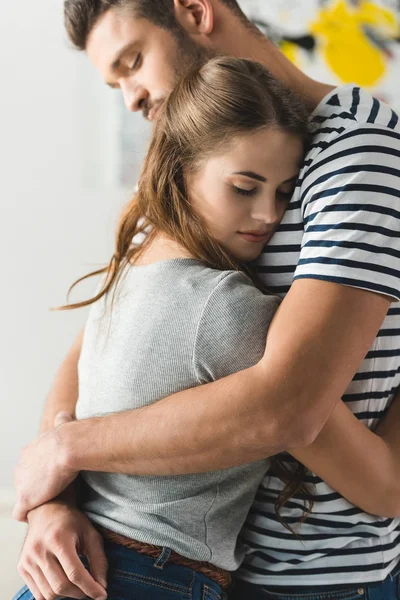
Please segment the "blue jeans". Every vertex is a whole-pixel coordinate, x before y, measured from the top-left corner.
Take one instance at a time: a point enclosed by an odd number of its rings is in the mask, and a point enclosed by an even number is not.
[[[153,559],[127,548],[106,542],[105,547],[107,557],[109,564],[107,592],[109,600],[222,600],[226,598],[218,584],[201,574],[188,568],[168,562],[171,551],[165,548],[158,559]],[[12,600],[36,600],[26,585]],[[59,600],[69,600],[65,598]]]
[[[230,600],[400,600],[400,570],[399,566],[383,582],[367,584],[343,585],[325,587],[321,586],[306,587],[300,586],[294,591],[276,588],[268,588],[261,586],[254,585],[241,581],[237,581],[232,592],[229,597]]]

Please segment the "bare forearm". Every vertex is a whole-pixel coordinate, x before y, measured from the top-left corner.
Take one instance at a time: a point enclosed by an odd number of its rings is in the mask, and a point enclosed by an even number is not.
[[[162,475],[195,473],[222,469],[245,464],[273,455],[289,448],[302,447],[310,445],[320,431],[315,428],[314,422],[322,428],[345,390],[346,384],[336,378],[327,384],[328,373],[336,364],[325,361],[317,371],[303,366],[309,361],[305,351],[303,360],[293,363],[288,370],[283,359],[283,351],[269,352],[267,347],[266,355],[258,365],[209,384],[186,390],[139,410],[105,416],[68,425],[66,440],[67,455],[73,470],[103,471],[142,475]],[[349,371],[348,382],[352,375]]]
[[[73,344],[58,371],[47,399],[43,413],[40,428],[41,434],[54,428],[57,415],[62,412],[68,413],[74,416],[78,395],[78,363],[82,344],[83,334],[83,330]],[[73,507],[77,507],[77,483],[73,482],[60,496],[31,512],[33,513],[39,512],[41,508],[53,504],[61,504]],[[28,519],[28,523],[31,515],[29,512]]]
[[[68,425],[61,434],[72,471],[93,470],[138,474],[181,474],[216,470],[247,463],[275,454],[283,450],[311,444],[324,426],[366,354],[387,312],[389,301],[372,293],[318,281],[296,281],[281,306],[269,330],[265,354],[258,365],[207,385],[184,391],[139,410]]]
[[[45,513],[52,506],[64,506],[70,508],[77,508],[78,504],[77,486],[75,481],[61,494],[56,498],[50,501],[45,503],[30,511],[27,516],[27,521],[30,526],[32,519],[36,517],[41,512]]]
[[[369,513],[387,517],[392,517],[400,515],[400,457],[386,441],[371,431],[360,422],[341,401],[337,406],[316,440],[308,448],[301,448],[291,451],[292,455],[314,472],[352,503]]]
[[[56,376],[46,402],[41,422],[40,434],[53,428],[56,415],[62,411],[74,414],[78,397],[78,364],[81,348],[83,336],[83,330],[70,349],[61,366]]]
[[[209,385],[198,387],[175,395],[143,409],[86,420],[70,424],[60,432],[75,470],[89,470],[139,474],[181,474],[216,470],[250,462],[282,450],[288,446],[287,429],[282,427],[280,421],[279,399],[276,397],[276,410],[270,413],[275,416],[266,420],[264,396],[265,379],[259,367],[253,367]],[[295,434],[290,433],[292,441]],[[269,409],[272,401],[269,397]]]

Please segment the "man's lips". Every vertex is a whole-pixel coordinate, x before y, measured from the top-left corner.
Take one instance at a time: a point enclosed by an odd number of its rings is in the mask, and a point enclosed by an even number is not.
[[[269,237],[270,237],[272,232],[268,232],[260,233],[250,231],[248,232],[238,232],[238,233],[241,237],[247,241],[255,243],[259,243],[262,242],[267,241]]]

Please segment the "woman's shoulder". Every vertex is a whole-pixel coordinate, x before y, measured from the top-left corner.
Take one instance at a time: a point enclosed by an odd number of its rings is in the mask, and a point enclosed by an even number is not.
[[[260,360],[265,350],[266,339],[269,326],[281,301],[278,297],[265,294],[255,287],[251,280],[244,273],[233,271],[225,271],[220,273],[204,305],[197,331],[194,352],[194,367],[198,381],[202,383],[220,378],[253,365]]]
[[[157,287],[172,294],[177,298],[181,294],[186,295],[195,293],[200,302],[206,301],[208,297],[214,293],[222,293],[227,286],[242,286],[246,288],[253,285],[250,280],[244,273],[231,270],[222,271],[208,266],[195,258],[182,257],[162,260],[148,264],[131,265],[126,284],[137,289],[138,282],[147,288]],[[225,284],[221,283],[226,280]]]
[[[231,309],[236,308],[235,313],[242,312],[240,302],[249,303],[263,307],[271,306],[271,310],[275,311],[281,302],[280,298],[265,291],[261,291],[253,282],[247,274],[241,271],[228,270],[214,273],[206,273],[213,285],[212,290],[208,299],[208,304],[222,310],[229,308],[229,313],[231,313]]]
[[[241,271],[233,270],[222,270],[210,267],[195,258],[176,258],[157,262],[149,265],[133,267],[132,274],[135,281],[138,277],[148,285],[156,285],[167,290],[177,298],[181,293],[185,296],[192,295],[204,304],[204,311],[210,310],[229,311],[241,301],[257,303],[263,306],[270,306],[274,311],[280,302],[278,297],[264,293],[257,288],[248,275]]]

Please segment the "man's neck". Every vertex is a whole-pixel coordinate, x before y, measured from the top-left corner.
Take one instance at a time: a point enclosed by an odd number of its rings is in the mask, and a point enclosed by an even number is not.
[[[329,92],[333,90],[334,86],[313,80],[296,67],[274,44],[257,31],[240,24],[240,31],[238,31],[238,20],[234,17],[228,24],[225,20],[225,25],[215,32],[214,42],[217,47],[217,52],[259,62],[265,66],[279,81],[298,95],[305,103],[311,113]]]

